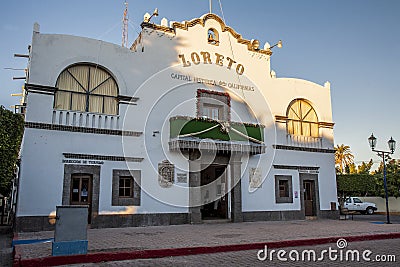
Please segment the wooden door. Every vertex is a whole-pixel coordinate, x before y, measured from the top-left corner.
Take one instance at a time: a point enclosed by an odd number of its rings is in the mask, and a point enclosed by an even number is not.
[[[227,187],[226,170],[226,166],[222,167],[216,167],[215,170],[215,177],[218,178],[220,177],[221,186],[221,190],[220,194],[221,196],[218,209],[219,217],[224,219],[228,218],[228,206]]]
[[[88,223],[92,222],[91,221],[92,191],[92,179],[91,175],[83,174],[74,174],[71,178],[71,186],[70,205],[87,205],[89,206],[88,211]]]
[[[307,180],[303,182],[304,194],[304,200],[305,216],[315,216],[315,186],[314,181]]]

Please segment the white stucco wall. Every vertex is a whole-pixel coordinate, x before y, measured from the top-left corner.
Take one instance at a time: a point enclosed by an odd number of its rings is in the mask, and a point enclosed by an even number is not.
[[[275,170],[272,165],[318,166],[320,209],[329,211],[331,202],[336,200],[336,187],[333,154],[298,151],[274,150],[273,145],[286,143],[286,130],[284,124],[275,122],[275,115],[285,116],[287,108],[291,101],[297,98],[307,99],[313,106],[322,122],[332,122],[330,88],[304,80],[289,78],[271,78],[270,73],[270,56],[250,51],[227,31],[223,31],[219,22],[209,18],[203,26],[198,24],[185,30],[176,28],[176,35],[152,30],[142,31],[142,41],[136,52],[114,44],[82,37],[63,35],[34,33],[33,39],[28,83],[54,87],[59,74],[67,67],[76,63],[98,64],[108,70],[116,80],[120,95],[138,97],[137,105],[120,104],[118,129],[143,132],[139,137],[124,137],[104,135],[43,130],[26,128],[23,144],[18,216],[48,215],[55,210],[55,206],[61,204],[64,172],[62,163],[63,153],[110,155],[145,158],[142,162],[128,163],[105,161],[101,168],[99,214],[124,213],[147,213],[188,212],[189,195],[186,184],[176,184],[170,188],[161,188],[158,183],[157,164],[167,159],[175,164],[176,172],[188,173],[188,160],[178,153],[169,151],[169,118],[178,115],[196,117],[196,90],[200,88],[229,93],[232,100],[232,120],[266,125],[264,132],[266,150],[265,154],[250,157],[249,161],[242,164],[242,187],[243,211],[300,210],[300,197],[289,204],[275,204],[274,176],[278,174],[293,175],[293,190],[300,192],[299,173],[294,170]],[[141,206],[133,209],[111,206],[112,169],[141,169],[142,194]],[[26,121],[31,122],[53,123],[53,96],[29,93]],[[189,61],[191,52],[208,51],[214,64],[193,64],[188,67],[182,66],[179,55],[184,55]],[[260,167],[264,181],[261,188],[249,190],[249,169],[253,167]],[[322,148],[333,149],[333,129],[321,128]],[[212,27],[219,31],[220,44],[216,46],[207,43],[207,30]],[[194,77],[226,82],[225,87],[193,82]],[[193,78],[190,82],[180,79],[172,78],[172,74],[184,74]],[[224,56],[223,67],[215,64],[215,52]],[[228,84],[243,84],[255,90],[243,90],[232,88]],[[242,64],[245,70],[241,76],[236,71],[237,64]],[[229,70],[227,56],[236,61]],[[153,137],[153,131],[161,132]]]

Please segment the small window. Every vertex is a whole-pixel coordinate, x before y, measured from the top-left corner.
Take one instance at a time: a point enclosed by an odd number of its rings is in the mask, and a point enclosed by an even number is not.
[[[219,45],[219,36],[218,31],[212,28],[211,27],[208,31],[207,36],[208,43],[214,45]]]
[[[223,106],[208,104],[205,103],[203,106],[203,117],[207,117],[212,119],[215,120],[220,120],[223,112]]]
[[[123,176],[119,178],[119,197],[125,197],[130,198],[132,197],[133,187],[133,180],[131,176],[125,177],[127,176]]]
[[[276,203],[293,203],[293,199],[292,180],[292,176],[288,175],[276,175],[275,178],[275,191]]]
[[[349,198],[347,198],[345,202],[347,203],[351,203],[351,199]]]
[[[112,191],[112,206],[140,206],[141,192],[140,184],[141,182],[141,170],[113,170]]]
[[[289,197],[289,181],[287,180],[279,180],[279,197]]]
[[[356,198],[353,198],[354,203],[363,203],[360,199]]]
[[[228,93],[198,89],[197,92],[197,117],[203,117],[208,118],[213,120],[230,121],[230,97]]]

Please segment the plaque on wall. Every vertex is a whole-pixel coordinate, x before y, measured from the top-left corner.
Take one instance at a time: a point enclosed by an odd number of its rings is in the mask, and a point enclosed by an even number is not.
[[[187,183],[187,173],[177,173],[177,183]]]
[[[159,185],[164,188],[168,188],[172,186],[174,182],[174,165],[169,162],[168,160],[165,160],[158,164],[158,177]]]
[[[261,172],[260,168],[250,168],[249,180],[250,182],[250,188],[260,188],[262,187]]]

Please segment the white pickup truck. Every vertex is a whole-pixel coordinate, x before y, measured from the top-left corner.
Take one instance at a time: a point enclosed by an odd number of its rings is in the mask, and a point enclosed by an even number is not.
[[[357,211],[363,214],[368,214],[370,215],[374,213],[377,209],[376,204],[374,203],[368,202],[364,202],[359,199],[360,198],[354,197],[348,197],[344,203],[344,208],[346,208],[350,211]]]

